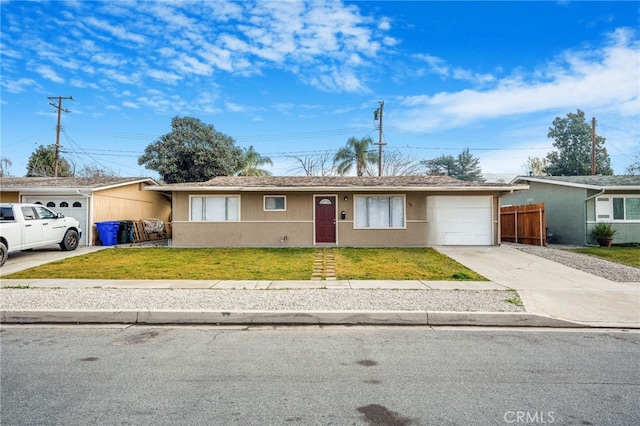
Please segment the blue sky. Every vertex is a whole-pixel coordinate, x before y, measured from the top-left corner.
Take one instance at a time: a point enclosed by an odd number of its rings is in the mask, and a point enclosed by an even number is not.
[[[341,148],[350,136],[379,138],[372,112],[384,101],[384,147],[420,161],[470,148],[485,173],[522,174],[527,156],[544,156],[554,148],[546,133],[554,118],[580,109],[598,121],[597,133],[605,137],[615,174],[621,174],[640,152],[640,7],[638,2],[510,2],[254,1],[218,2],[59,1],[45,2],[1,1],[1,157],[11,160],[10,175],[24,176],[29,156],[40,145],[55,144],[56,110],[49,105],[48,96],[73,96],[74,100],[63,102],[62,135],[63,155],[79,168],[91,164],[121,176],[152,176],[156,173],[136,164],[145,147],[169,131],[172,116],[194,116],[233,137],[242,149],[251,146],[274,161],[274,175],[301,174],[292,157],[315,156]]]

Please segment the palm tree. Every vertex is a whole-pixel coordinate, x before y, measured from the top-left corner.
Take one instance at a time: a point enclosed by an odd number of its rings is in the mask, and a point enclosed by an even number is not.
[[[370,137],[358,139],[354,137],[348,139],[345,147],[341,148],[334,156],[334,164],[337,164],[336,171],[341,175],[347,174],[355,163],[357,176],[363,176],[366,171],[367,164],[375,164],[378,160],[378,154],[369,150],[369,148],[373,143]]]
[[[267,165],[273,166],[273,162],[269,157],[265,157],[256,152],[253,146],[248,147],[250,148],[244,150],[242,163],[243,167],[238,173],[239,176],[270,176],[272,173],[259,167]]]

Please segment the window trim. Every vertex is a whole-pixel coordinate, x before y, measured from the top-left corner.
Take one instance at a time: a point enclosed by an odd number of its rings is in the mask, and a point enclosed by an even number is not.
[[[286,195],[274,195],[268,194],[270,195],[263,195],[263,211],[267,212],[271,212],[286,211],[287,209],[287,199]],[[267,198],[282,198],[284,202],[284,206],[282,209],[276,208],[271,209],[267,208]]]
[[[189,222],[200,223],[224,223],[233,222],[233,223],[241,221],[241,196],[238,194],[190,194],[189,197],[189,214],[188,218]],[[192,203],[194,198],[199,198],[203,199],[210,198],[233,198],[237,199],[237,220],[196,220],[192,219],[193,215]]]
[[[406,215],[407,211],[406,206],[406,194],[355,194],[353,197],[353,207],[354,211],[353,216],[353,223],[354,229],[361,230],[398,230],[407,229],[407,219]],[[402,202],[402,214],[403,214],[401,226],[372,227],[362,226],[358,226],[358,211],[357,202],[358,198],[388,198],[390,199],[394,197],[401,198]]]
[[[615,223],[636,223],[640,222],[640,218],[636,219],[627,219],[627,199],[632,198],[640,200],[640,194],[610,194],[610,201],[611,205],[610,209],[611,213],[611,221]],[[622,211],[624,215],[624,219],[616,219],[614,216],[615,213],[614,202],[615,199],[623,199]]]

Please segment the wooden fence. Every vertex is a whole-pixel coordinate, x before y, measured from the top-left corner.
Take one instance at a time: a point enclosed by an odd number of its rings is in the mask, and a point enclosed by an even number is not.
[[[546,220],[544,203],[537,204],[503,207],[501,209],[501,241],[525,244],[547,246],[546,231]]]

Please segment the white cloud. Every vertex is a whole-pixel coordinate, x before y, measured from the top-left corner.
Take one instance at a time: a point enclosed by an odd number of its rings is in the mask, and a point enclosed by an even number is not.
[[[64,83],[65,80],[56,73],[51,67],[44,65],[36,67],[36,72],[42,76],[44,78],[52,81],[56,83]]]
[[[452,67],[443,59],[439,57],[427,54],[415,54],[414,58],[426,63],[428,66],[428,72],[438,75],[444,79],[450,78],[475,83],[484,84],[495,80],[494,76],[490,74],[483,74],[475,73],[469,70],[458,67]]]
[[[31,87],[37,87],[40,85],[32,79],[28,78],[21,78],[16,80],[3,80],[1,85],[7,92],[14,93],[22,93],[26,90]]]
[[[123,40],[130,41],[140,44],[144,43],[146,39],[144,36],[130,32],[123,26],[112,25],[109,21],[104,20],[100,20],[94,17],[89,17],[85,19],[86,23],[100,30],[102,30],[118,38]]]
[[[168,84],[176,84],[182,77],[174,73],[161,70],[156,70],[152,69],[147,71],[147,75],[157,80],[164,82]]]
[[[475,121],[555,109],[611,108],[623,114],[638,114],[639,96],[640,62],[637,39],[631,39],[629,31],[618,31],[611,36],[607,45],[599,49],[580,51],[570,51],[529,76],[521,73],[496,81],[492,88],[485,90],[466,89],[456,92],[443,92],[432,95],[417,95],[402,99],[402,103],[408,109],[403,127],[423,131],[442,126],[451,127]],[[441,58],[422,56],[423,60],[430,64],[433,70],[444,75],[454,75]],[[458,76],[465,76],[466,71]]]

